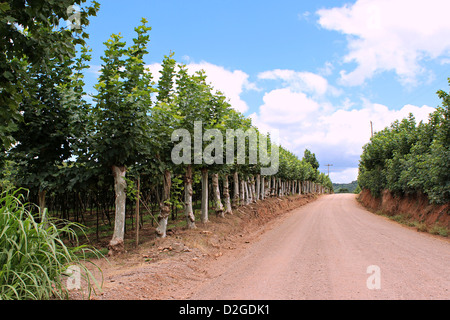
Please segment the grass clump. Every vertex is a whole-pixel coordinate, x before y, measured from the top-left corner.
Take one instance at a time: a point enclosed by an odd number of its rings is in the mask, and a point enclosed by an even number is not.
[[[447,237],[449,236],[449,232],[450,230],[444,226],[443,226],[439,224],[435,224],[431,227],[430,232],[431,233],[437,235],[439,235],[443,237]]]
[[[69,281],[78,280],[77,284],[83,280],[89,296],[99,285],[85,265],[87,252],[97,254],[96,250],[84,245],[67,246],[67,242],[78,244],[76,229],[84,229],[81,225],[66,221],[56,220],[46,216],[46,211],[34,213],[29,208],[37,207],[24,201],[23,189],[19,190],[8,190],[1,193],[0,198],[0,300],[35,300],[68,299],[70,286]],[[77,275],[70,272],[78,269]]]

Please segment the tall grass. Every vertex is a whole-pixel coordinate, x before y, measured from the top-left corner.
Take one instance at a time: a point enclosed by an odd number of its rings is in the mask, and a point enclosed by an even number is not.
[[[24,202],[23,190],[8,190],[2,192],[0,196],[0,300],[36,300],[65,299],[69,298],[69,291],[67,284],[71,275],[67,273],[68,267],[76,266],[81,271],[80,275],[85,287],[85,291],[90,296],[94,290],[100,286],[86,266],[86,253],[97,254],[97,251],[86,246],[70,246],[65,244],[63,240],[69,240],[77,245],[78,240],[75,230],[83,226],[70,222],[52,219],[46,216],[46,212],[34,214],[31,212],[36,206]]]

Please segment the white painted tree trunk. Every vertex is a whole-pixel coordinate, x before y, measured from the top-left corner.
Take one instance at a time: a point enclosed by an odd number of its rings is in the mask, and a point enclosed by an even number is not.
[[[241,176],[240,185],[240,198],[239,205],[242,206],[245,204],[245,181]]]
[[[114,178],[115,198],[115,218],[114,233],[108,247],[110,256],[124,251],[124,242],[125,220],[126,191],[126,186],[127,186],[125,178],[126,172],[126,168],[124,167],[113,166],[112,169]]]
[[[249,183],[249,187],[251,192],[251,201],[255,203],[257,202],[255,186],[255,179],[253,175],[252,175]]]
[[[46,190],[40,190],[38,194],[39,205],[40,213],[43,214],[46,207]]]
[[[209,189],[208,184],[208,169],[203,168],[201,171],[202,175],[201,179],[202,189],[201,210],[201,221],[206,224],[209,220],[209,215],[208,210],[209,204],[208,193]]]
[[[233,214],[232,211],[232,207],[230,198],[229,187],[228,175],[226,174],[224,175],[223,188],[223,192],[225,207],[225,214]]]
[[[261,179],[260,186],[260,199],[263,200],[265,199],[265,178],[266,177],[262,176],[259,178]]]
[[[252,202],[251,189],[249,179],[248,177],[247,180],[245,182],[246,198],[246,205],[250,204]]]
[[[212,176],[213,191],[215,203],[215,207],[216,215],[223,218],[224,216],[224,209],[223,205],[221,201],[220,191],[219,184],[219,177],[218,173],[214,173]]]
[[[260,200],[261,188],[261,177],[258,173],[256,176],[256,191],[255,200],[256,200],[255,202]]]
[[[41,221],[44,225],[46,229],[48,226],[47,221],[48,223],[48,214],[46,204],[46,195],[47,191],[45,190],[40,190],[38,193],[39,209]]]
[[[156,232],[157,236],[161,238],[165,238],[167,229],[168,220],[170,213],[170,204],[168,203],[170,200],[171,178],[171,171],[166,170],[163,177],[163,192],[161,201],[160,206],[160,213],[158,217],[158,227],[156,228]]]
[[[187,221],[187,227],[188,229],[192,229],[196,228],[195,221],[195,216],[193,210],[192,200],[193,190],[192,184],[193,182],[192,173],[192,169],[191,165],[187,165],[186,169],[185,178],[185,214]]]
[[[233,182],[234,186],[233,195],[233,200],[232,204],[233,208],[237,208],[239,204],[239,180],[238,173],[236,170],[233,175]]]

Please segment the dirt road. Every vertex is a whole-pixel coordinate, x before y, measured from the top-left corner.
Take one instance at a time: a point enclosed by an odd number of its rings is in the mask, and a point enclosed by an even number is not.
[[[450,241],[415,231],[364,210],[357,202],[354,195],[329,195],[289,213],[256,241],[232,255],[219,259],[207,268],[212,276],[191,289],[191,293],[185,297],[192,299],[269,299],[405,299],[450,299]]]

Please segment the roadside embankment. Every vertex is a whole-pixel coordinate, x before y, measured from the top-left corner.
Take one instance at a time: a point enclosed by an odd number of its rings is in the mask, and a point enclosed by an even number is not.
[[[314,194],[280,197],[273,197],[233,209],[233,215],[228,215],[224,218],[211,214],[207,223],[197,221],[195,230],[181,226],[171,227],[166,238],[155,238],[144,241],[136,248],[129,246],[127,251],[120,255],[94,261],[96,266],[102,270],[102,274],[96,275],[99,279],[104,278],[102,290],[90,299],[115,300],[142,299],[149,300],[184,299],[198,285],[211,276],[214,271],[208,268],[209,263],[226,257],[246,248],[291,211],[314,201],[321,196]],[[81,291],[71,292],[71,299],[77,300],[86,298]],[[154,233],[154,227],[146,229],[148,225],[140,233]],[[126,236],[132,239],[135,235],[130,231]]]
[[[366,189],[361,192],[358,197],[359,202],[367,208],[379,214],[385,215],[395,220],[410,226],[417,227],[419,231],[425,231],[436,234],[447,236],[450,229],[450,203],[438,205],[431,204],[425,194],[406,194],[402,196],[395,195],[388,190],[384,191],[381,196],[377,198],[373,196],[370,191]]]

